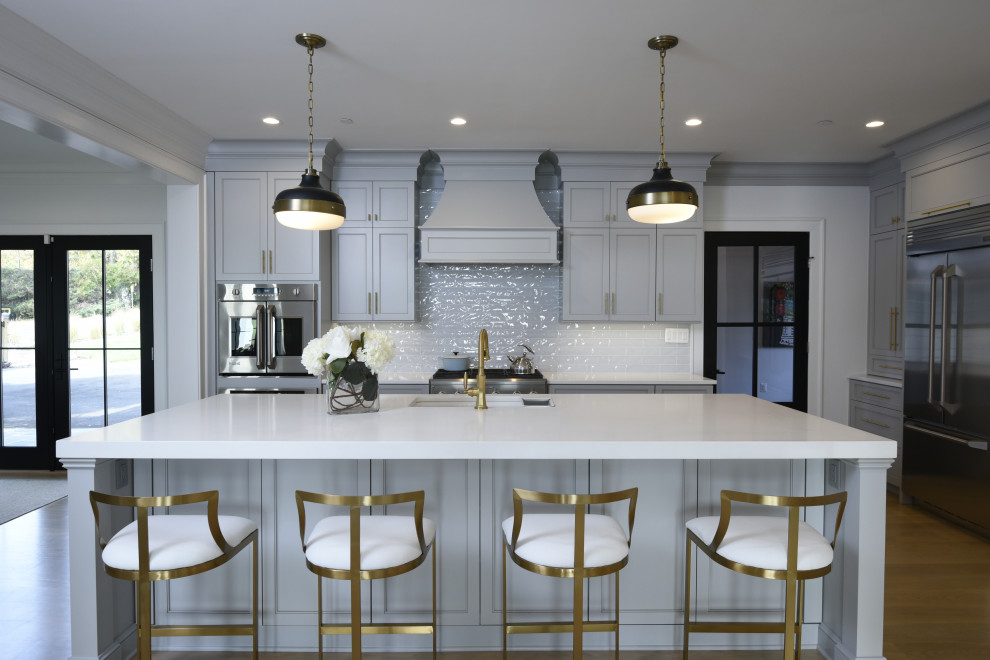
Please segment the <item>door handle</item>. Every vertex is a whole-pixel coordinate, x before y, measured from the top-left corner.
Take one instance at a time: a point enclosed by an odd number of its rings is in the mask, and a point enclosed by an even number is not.
[[[938,411],[942,410],[940,406],[934,399],[934,359],[935,337],[936,301],[936,280],[941,277],[945,269],[942,265],[938,265],[930,274],[930,303],[929,326],[929,345],[928,368],[928,395],[927,400],[929,404]]]
[[[716,374],[719,375],[723,375],[727,372],[717,369],[716,370]]]
[[[266,348],[265,335],[265,305],[258,305],[256,309],[255,349],[256,353],[256,367],[260,370],[265,368],[265,364],[264,357]]]
[[[276,313],[275,306],[271,305],[268,307],[269,317],[269,332],[267,342],[269,349],[269,368],[275,368],[276,364],[276,344],[275,340],[276,332]]]

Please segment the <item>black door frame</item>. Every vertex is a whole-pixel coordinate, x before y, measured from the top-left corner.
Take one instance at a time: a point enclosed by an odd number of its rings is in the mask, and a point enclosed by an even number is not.
[[[705,308],[703,361],[703,376],[717,379],[717,332],[719,327],[739,327],[768,328],[793,325],[795,329],[795,339],[793,381],[793,401],[780,404],[806,413],[808,405],[808,364],[810,296],[808,267],[810,256],[810,233],[804,232],[748,231],[730,232],[705,232],[705,282],[704,286]],[[754,305],[754,320],[750,322],[717,322],[718,247],[742,247],[753,246],[755,250],[762,246],[793,246],[795,250],[795,324],[760,321],[758,314],[758,304]],[[756,395],[758,378],[756,357],[759,346],[759,332],[753,331],[753,395]],[[759,289],[758,260],[754,259],[754,302],[761,301],[762,293]]]

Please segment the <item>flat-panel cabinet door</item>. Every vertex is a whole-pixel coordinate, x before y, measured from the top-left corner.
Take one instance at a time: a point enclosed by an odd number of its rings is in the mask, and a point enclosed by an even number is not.
[[[870,237],[870,286],[869,351],[871,355],[887,357],[903,357],[903,300],[905,233],[902,229],[897,231],[875,234]]]
[[[216,172],[214,190],[216,252],[216,271],[218,279],[247,280],[265,279],[268,275],[267,237],[268,233],[268,189],[267,174],[263,172]]]
[[[904,227],[903,212],[903,206],[904,184],[895,184],[871,192],[871,233],[880,233],[890,231]]]
[[[374,182],[373,187],[374,206],[372,210],[373,221],[376,227],[413,227],[415,223],[414,207],[415,187],[414,182],[400,181],[388,182]]]
[[[564,296],[561,320],[607,320],[609,308],[606,297],[610,296],[609,279],[609,229],[582,228],[580,229],[564,229],[563,288]]]
[[[374,272],[372,314],[374,319],[395,321],[404,320],[415,320],[415,287],[414,280],[415,228],[407,229],[375,229],[373,233],[374,247]]]
[[[563,222],[565,227],[607,227],[611,220],[610,184],[606,182],[565,182],[563,186],[564,207]]]
[[[298,186],[301,177],[295,173],[268,173],[269,201],[266,212],[268,219],[268,271],[270,280],[319,280],[319,257],[318,232],[287,227],[277,221],[271,208],[278,193],[284,190]]]
[[[654,275],[656,260],[656,231],[654,227],[614,228],[610,230],[610,272],[611,294],[609,318],[614,321],[653,321],[655,317],[654,306],[656,283]]]
[[[332,231],[332,247],[331,254],[333,273],[331,284],[331,307],[333,321],[369,321],[372,317],[372,290],[373,286],[372,267],[372,229],[342,228]]]
[[[344,227],[364,227],[372,226],[372,181],[335,181],[332,188],[342,199],[346,207]]]
[[[702,230],[683,229],[675,230],[659,229],[657,233],[656,289],[657,295],[655,301],[656,321],[699,322],[703,320],[703,311],[704,259]]]

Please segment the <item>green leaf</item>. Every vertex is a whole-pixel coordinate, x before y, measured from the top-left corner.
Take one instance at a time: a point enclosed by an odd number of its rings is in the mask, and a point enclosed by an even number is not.
[[[347,364],[347,358],[340,358],[333,360],[330,364],[331,371],[335,377],[339,375],[344,369]]]
[[[355,385],[360,384],[365,378],[364,372],[366,369],[363,364],[355,361],[349,361],[340,374],[349,382]]]
[[[377,376],[372,375],[363,382],[362,395],[365,400],[372,401],[378,397],[379,385]]]

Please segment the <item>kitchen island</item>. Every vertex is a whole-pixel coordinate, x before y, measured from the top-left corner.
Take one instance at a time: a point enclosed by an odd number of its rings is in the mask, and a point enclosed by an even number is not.
[[[667,602],[637,628],[636,614],[624,615],[623,647],[677,647],[677,548],[683,545],[683,519],[717,506],[717,485],[753,489],[754,464],[781,465],[792,494],[814,494],[841,487],[850,493],[838,546],[836,568],[821,588],[809,588],[810,618],[822,621],[805,635],[828,657],[875,659],[882,657],[885,473],[896,453],[895,442],[743,395],[664,395],[556,394],[552,406],[501,406],[493,395],[485,412],[468,407],[421,405],[439,397],[384,395],[379,414],[328,416],[324,397],[317,395],[215,396],[58,442],[57,451],[69,473],[72,658],[99,658],[129,644],[110,615],[126,616],[127,608],[100,566],[88,497],[89,489],[123,492],[127,459],[153,459],[155,492],[192,485],[184,475],[200,471],[208,480],[195,485],[221,489],[221,502],[236,508],[232,512],[260,517],[262,532],[262,648],[298,651],[316,646],[309,613],[295,613],[279,600],[292,566],[302,566],[291,494],[294,488],[337,487],[339,492],[411,486],[409,478],[386,479],[397,472],[442,475],[435,480],[450,490],[449,474],[469,474],[465,495],[438,492],[433,501],[454,502],[466,512],[460,519],[457,544],[441,536],[439,561],[475,577],[479,569],[457,560],[496,564],[491,557],[499,539],[492,528],[511,504],[503,502],[510,486],[551,488],[562,480],[542,481],[544,472],[568,475],[561,486],[592,490],[634,477],[642,490],[631,557],[639,552],[645,569],[661,563],[670,576],[668,593],[635,594],[634,560],[623,575],[623,598],[649,597]],[[497,648],[500,638],[491,607],[495,573],[482,567],[483,578],[464,590],[473,610],[451,605],[440,620],[440,649]],[[608,599],[606,582],[590,595],[592,611]],[[395,614],[400,592],[392,593],[391,612],[382,604],[381,617]],[[243,480],[221,474],[227,464],[235,465]],[[239,509],[238,491],[257,499]],[[665,483],[671,483],[675,499],[658,494]],[[172,616],[171,605],[158,603],[158,615]],[[452,590],[461,578],[441,578]],[[440,512],[440,530],[453,527]],[[374,592],[380,604],[388,600],[387,592]],[[808,520],[824,529],[823,518]]]

